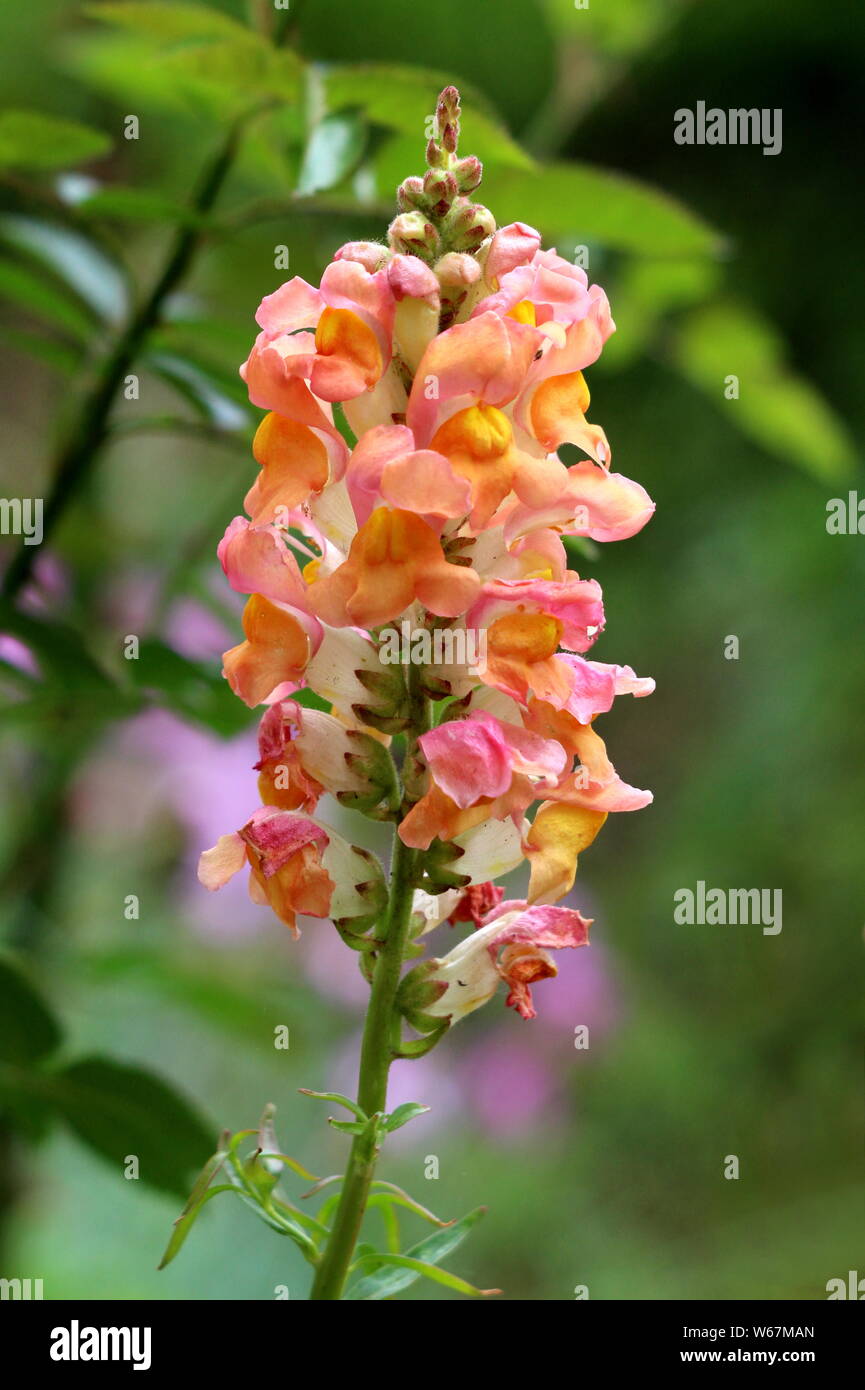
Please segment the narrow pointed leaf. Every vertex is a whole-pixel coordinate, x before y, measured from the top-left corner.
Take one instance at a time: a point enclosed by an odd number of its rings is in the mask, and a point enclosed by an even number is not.
[[[357,1264],[362,1265],[368,1260],[376,1262],[378,1266],[393,1266],[410,1274],[409,1284],[419,1277],[423,1277],[463,1294],[474,1297],[492,1296],[502,1291],[497,1289],[481,1290],[459,1277],[432,1264],[405,1255],[381,1254],[363,1257]],[[380,1300],[390,1295],[381,1291],[364,1295],[367,1300]],[[378,1275],[371,1275],[370,1280],[375,1279]]]
[[[208,1160],[198,1176],[187,1201],[180,1215],[174,1223],[173,1231],[158,1269],[166,1267],[177,1255],[203,1206],[210,1196],[231,1188],[231,1183],[222,1184],[218,1187],[211,1189],[211,1183],[223,1165],[228,1152],[226,1147],[221,1146]]]
[[[38,170],[53,170],[102,156],[111,148],[111,140],[103,132],[77,122],[57,119],[36,111],[8,109],[0,114],[0,168],[18,168]]]
[[[409,1102],[401,1105],[383,1120],[383,1128],[388,1132],[392,1132],[400,1128],[418,1116],[429,1112],[430,1107],[419,1103]]]
[[[436,1232],[409,1249],[404,1258],[425,1265],[435,1265],[458,1248],[485,1213],[486,1208],[480,1207],[445,1229]],[[354,1300],[377,1301],[390,1297],[413,1284],[425,1271],[404,1266],[384,1269],[360,1279],[349,1291],[347,1297]]]
[[[350,1111],[359,1119],[365,1121],[367,1117],[361,1107],[349,1098],[340,1093],[332,1092],[321,1092],[299,1087],[299,1093],[311,1097],[342,1105]]]

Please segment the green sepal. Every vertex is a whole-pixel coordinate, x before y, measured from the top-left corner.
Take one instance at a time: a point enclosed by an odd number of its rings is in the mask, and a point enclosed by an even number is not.
[[[426,1036],[415,1040],[403,1041],[395,1051],[395,1057],[404,1060],[416,1060],[427,1054],[441,1039],[451,1026],[449,1017],[444,1019],[418,1014],[414,1020],[409,1020],[417,1030],[426,1032]]]
[[[400,1013],[409,1019],[411,1015],[421,1013],[440,998],[448,988],[446,981],[429,979],[439,966],[438,960],[425,960],[407,973],[401,981],[396,995],[395,1004]]]
[[[352,707],[360,722],[386,733],[398,732],[407,728],[411,718],[406,687],[400,668],[395,667],[391,672],[358,670],[355,674],[358,681],[372,697],[368,704],[357,704]]]
[[[345,760],[350,772],[367,783],[367,791],[341,791],[336,797],[342,804],[376,819],[390,819],[399,808],[400,794],[396,771],[390,752],[378,739],[356,730],[350,730],[347,735],[353,750],[345,755]]]
[[[438,894],[450,888],[465,887],[470,883],[470,876],[458,873],[453,867],[464,854],[464,850],[453,842],[434,840],[424,853],[422,859],[423,876],[418,886],[433,894]]]
[[[370,868],[370,877],[353,885],[363,904],[363,910],[351,915],[332,919],[340,933],[346,932],[352,937],[359,939],[382,918],[388,904],[388,891],[381,865],[376,856],[369,851],[357,846],[353,846],[354,853]],[[349,941],[348,944],[363,950],[369,948]]]

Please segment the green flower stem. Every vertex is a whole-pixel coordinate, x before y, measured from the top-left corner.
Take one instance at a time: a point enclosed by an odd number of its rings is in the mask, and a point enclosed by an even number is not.
[[[389,1068],[397,1053],[393,1040],[400,1020],[394,1006],[408,939],[419,852],[408,848],[395,833],[384,943],[376,961],[360,1056],[357,1103],[367,1116],[374,1117],[386,1111]],[[379,1142],[377,1127],[373,1121],[354,1139],[330,1236],[311,1288],[310,1300],[340,1300],[361,1227],[378,1156]],[[407,764],[415,757],[416,739],[429,727],[430,705],[417,689],[418,668],[409,667],[413,720],[406,755]]]

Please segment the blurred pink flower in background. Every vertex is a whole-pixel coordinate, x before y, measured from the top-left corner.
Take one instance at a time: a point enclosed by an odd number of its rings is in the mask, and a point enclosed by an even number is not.
[[[548,1134],[562,1113],[558,1065],[551,1056],[539,1053],[526,1038],[526,1031],[500,1024],[463,1052],[460,1068],[462,1105],[466,1123],[474,1122],[490,1134],[500,1138],[522,1138],[542,1116]]]

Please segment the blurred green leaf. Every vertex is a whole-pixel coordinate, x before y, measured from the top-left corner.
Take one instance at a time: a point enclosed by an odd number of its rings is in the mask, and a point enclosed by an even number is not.
[[[438,94],[452,79],[444,73],[398,65],[371,64],[354,66],[335,66],[325,71],[323,81],[328,110],[336,111],[346,107],[362,109],[368,120],[413,138],[416,152],[413,165],[404,168],[401,177],[424,169],[425,125],[435,109]],[[496,119],[480,108],[471,91],[463,90],[460,149],[463,154],[475,154],[484,161],[527,171],[532,169],[533,162]]]
[[[752,308],[726,299],[694,311],[683,320],[672,349],[672,360],[684,377],[724,409],[731,423],[777,458],[794,463],[820,480],[842,479],[852,471],[856,457],[847,429],[815,387],[786,367],[781,336]],[[725,381],[730,375],[739,378],[739,398],[725,399]]]
[[[553,164],[534,171],[497,168],[486,170],[480,192],[500,225],[514,221],[528,221],[549,237],[569,237],[569,244],[558,246],[561,255],[573,255],[573,245],[597,242],[607,248],[624,250],[651,258],[714,256],[724,247],[721,236],[693,212],[668,194],[623,174],[593,166],[576,164]]]
[[[84,5],[83,12],[90,17],[161,41],[179,41],[191,39],[223,39],[235,37],[251,37],[251,32],[222,11],[205,5],[174,3],[160,3],[149,0],[106,0],[106,2]]]
[[[224,95],[236,100],[253,100],[259,102],[266,98],[294,101],[299,98],[302,65],[291,51],[277,51],[264,44],[254,35],[245,32],[241,38],[175,50],[162,58],[167,74],[220,97]]]
[[[88,14],[133,36],[131,45],[127,42],[109,45],[89,42],[72,47],[85,67],[95,62],[94,74],[113,86],[131,67],[134,82],[141,76],[147,93],[172,100],[178,86],[205,98],[215,114],[223,114],[239,100],[259,102],[266,98],[294,101],[299,96],[303,64],[291,50],[274,48],[265,38],[219,11],[201,6],[135,3],[89,5]]]
[[[5,954],[0,956],[0,1060],[17,1066],[39,1061],[54,1052],[60,1044],[62,1036],[60,1025],[17,961]]]
[[[81,351],[65,343],[25,331],[6,327],[4,331],[4,342],[8,349],[24,353],[67,375],[76,371],[81,363],[82,355]]]
[[[402,1267],[382,1269],[361,1279],[348,1290],[347,1298],[352,1300],[379,1301],[390,1297],[408,1287],[440,1261],[445,1258],[461,1245],[473,1227],[485,1214],[486,1208],[480,1207],[445,1229],[438,1231],[412,1247],[400,1259],[404,1262]],[[424,1268],[416,1268],[412,1262],[419,1262]],[[469,1290],[474,1293],[479,1292],[468,1286]]]
[[[364,123],[356,113],[347,111],[330,113],[316,126],[305,149],[297,183],[297,193],[303,196],[333,187],[338,184],[356,168],[363,154],[366,143],[366,131]]]
[[[71,335],[81,341],[87,341],[93,331],[94,322],[88,315],[64,290],[55,288],[41,272],[29,269],[23,265],[8,260],[0,261],[0,297],[37,316],[56,328]]]
[[[670,313],[703,301],[714,291],[720,279],[721,269],[718,263],[705,259],[679,260],[654,260],[635,257],[628,259],[617,276],[611,293],[617,330],[609,341],[595,369],[602,372],[620,370],[649,348],[663,320]]]
[[[0,168],[12,169],[53,170],[102,156],[111,148],[111,140],[102,132],[74,121],[56,119],[35,111],[9,109],[0,114]]]
[[[49,1077],[49,1096],[78,1138],[114,1165],[120,1174],[127,1158],[133,1155],[138,1159],[140,1180],[156,1188],[184,1195],[187,1191],[191,1173],[201,1168],[213,1146],[212,1130],[186,1100],[165,1081],[142,1068],[97,1056],[74,1062]]]
[[[523,126],[553,87],[557,53],[543,6],[536,0],[475,0],[470,9],[463,0],[437,0],[433,10],[421,4],[388,4],[358,5],[355,0],[328,0],[328,4],[304,3],[295,7],[300,49],[308,59],[340,64],[366,62],[398,67],[414,65],[435,66],[442,75],[432,99],[444,85],[455,83],[471,104],[477,104],[476,92],[481,91],[516,131]],[[417,138],[422,139],[423,126],[412,128]],[[463,152],[482,154],[463,143]],[[432,114],[435,104],[427,104],[425,112]]]
[[[680,11],[686,8],[691,0],[616,0],[616,4],[588,5],[578,11],[573,0],[544,0],[544,6],[559,38],[564,42],[570,41],[614,58],[625,58],[643,50],[676,21]]]
[[[65,285],[75,295],[75,300],[103,320],[118,322],[130,307],[125,270],[89,237],[54,223],[35,218],[11,215],[0,218],[0,239],[16,248],[18,253],[40,268],[40,278],[44,283],[46,271],[48,276],[47,286],[55,283]]]
[[[113,185],[101,187],[77,204],[79,212],[87,216],[115,218],[125,221],[168,223],[180,223],[184,225],[199,225],[202,220],[195,212],[177,201],[147,189]]]
[[[31,649],[37,658],[44,677],[62,693],[67,708],[80,698],[82,712],[89,714],[111,708],[115,716],[133,711],[138,702],[124,703],[124,694],[91,656],[78,629],[65,624],[34,617],[4,603],[0,608],[0,630],[11,633]]]
[[[148,693],[160,703],[228,738],[248,725],[249,712],[232,693],[227,683],[208,666],[188,659],[158,639],[148,638],[140,643],[138,659],[128,661],[130,676],[137,688]]]

